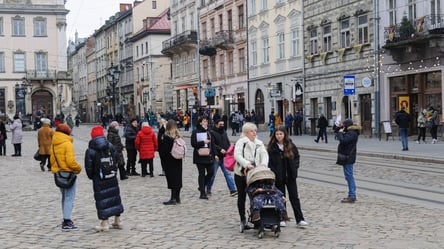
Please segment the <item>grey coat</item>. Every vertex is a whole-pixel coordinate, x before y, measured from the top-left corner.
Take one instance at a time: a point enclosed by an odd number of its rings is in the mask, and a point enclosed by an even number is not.
[[[10,125],[10,129],[12,133],[11,142],[13,144],[21,144],[22,142],[23,133],[22,130],[22,121],[19,119],[15,119]]]

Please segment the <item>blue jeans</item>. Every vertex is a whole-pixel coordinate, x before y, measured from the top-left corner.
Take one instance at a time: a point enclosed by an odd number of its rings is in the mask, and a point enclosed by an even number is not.
[[[408,149],[408,128],[399,128],[400,135],[403,149]]]
[[[347,182],[349,191],[348,194],[348,198],[356,198],[356,189],[355,180],[353,174],[353,164],[347,164],[343,166],[344,175]]]
[[[62,195],[62,201],[61,199],[62,206],[63,218],[66,220],[71,220],[71,216],[74,204],[74,202],[76,191],[76,181],[73,186],[71,188],[65,189],[60,188]]]
[[[212,177],[206,186],[208,190],[211,190],[212,187],[217,173],[218,168],[220,167],[223,173],[228,187],[230,191],[235,191],[236,189],[233,178],[230,172],[226,169],[224,165],[223,160],[219,160],[214,162],[214,173]]]

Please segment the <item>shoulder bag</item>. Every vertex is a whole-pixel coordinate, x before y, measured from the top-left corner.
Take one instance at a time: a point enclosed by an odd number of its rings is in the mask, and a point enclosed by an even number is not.
[[[65,189],[69,188],[73,186],[76,180],[77,176],[74,172],[71,172],[59,171],[54,174],[54,177],[56,186],[60,188]],[[53,146],[53,151],[54,157],[56,161],[58,166],[60,165],[58,161],[54,151],[54,147]]]

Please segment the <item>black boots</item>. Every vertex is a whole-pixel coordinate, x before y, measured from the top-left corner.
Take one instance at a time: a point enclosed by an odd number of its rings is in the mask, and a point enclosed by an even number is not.
[[[162,203],[165,205],[177,205],[175,204],[180,203],[180,198],[178,203],[176,199],[177,191],[176,189],[171,189],[171,196],[169,201],[165,202]]]

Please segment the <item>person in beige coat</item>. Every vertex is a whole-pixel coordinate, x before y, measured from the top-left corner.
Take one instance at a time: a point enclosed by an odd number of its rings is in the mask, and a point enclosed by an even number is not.
[[[52,139],[54,132],[52,128],[51,127],[51,122],[50,120],[46,118],[42,118],[41,120],[42,126],[38,131],[38,141],[40,160],[41,160],[40,165],[41,171],[45,171],[45,166],[46,162],[48,162],[47,167],[48,171],[51,171],[51,166],[49,158],[50,156],[50,148],[52,143]]]

